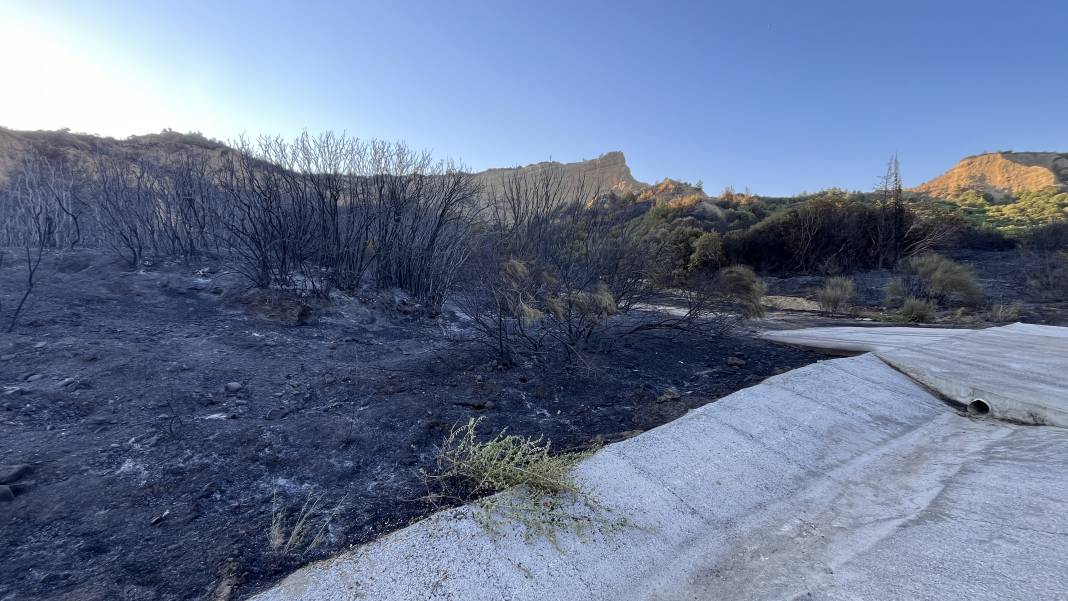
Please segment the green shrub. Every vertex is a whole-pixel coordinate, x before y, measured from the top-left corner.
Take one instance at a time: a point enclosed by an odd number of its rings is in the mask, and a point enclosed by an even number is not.
[[[973,305],[978,304],[983,295],[972,269],[935,253],[929,253],[909,259],[909,269],[917,278],[922,295],[930,299],[945,302],[950,301]]]
[[[900,277],[896,277],[889,281],[884,291],[885,306],[889,308],[900,307],[908,295],[907,287],[904,279]]]
[[[755,318],[762,317],[765,311],[762,302],[767,289],[762,279],[750,268],[744,265],[734,265],[720,270],[717,280],[720,288],[724,294],[739,305],[744,315],[748,318]]]
[[[921,323],[929,322],[932,318],[935,312],[935,306],[933,302],[913,297],[908,297],[904,301],[899,313],[900,317],[905,321]]]
[[[855,289],[852,279],[845,277],[832,277],[827,280],[822,288],[816,292],[816,299],[822,311],[836,313],[847,307],[849,302],[854,297]]]
[[[724,262],[724,252],[722,239],[718,233],[712,232],[707,232],[700,235],[692,244],[693,248],[689,262],[689,271],[694,272],[705,272],[714,271],[722,266]]]
[[[901,258],[922,249],[936,248],[952,242],[962,224],[958,221],[944,219],[940,214],[919,215],[907,205],[880,205],[869,202],[860,195],[831,190],[793,204],[755,224],[751,228],[724,239],[728,261],[748,264],[761,271],[823,273],[828,274],[866,268],[891,267]]]
[[[451,480],[461,485],[468,497],[475,498],[523,485],[534,495],[579,492],[570,475],[572,468],[589,453],[550,454],[550,443],[540,439],[500,433],[483,443],[477,440],[476,431],[481,419],[472,418],[466,424],[453,428],[445,439],[437,458],[437,469],[432,478]]]

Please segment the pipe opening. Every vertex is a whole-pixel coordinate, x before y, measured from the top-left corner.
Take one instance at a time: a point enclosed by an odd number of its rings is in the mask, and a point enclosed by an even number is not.
[[[979,415],[985,415],[990,413],[990,406],[982,399],[974,399],[967,407],[968,414]]]

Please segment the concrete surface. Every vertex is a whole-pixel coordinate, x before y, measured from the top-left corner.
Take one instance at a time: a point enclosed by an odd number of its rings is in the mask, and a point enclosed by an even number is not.
[[[870,353],[856,357],[830,360],[779,375],[696,410],[675,421],[602,450],[578,466],[578,478],[626,527],[581,535],[561,531],[556,546],[543,539],[527,541],[516,526],[492,535],[479,525],[475,505],[442,512],[346,554],[299,570],[274,588],[255,597],[256,601],[330,600],[674,600],[737,599],[1064,600],[1068,584],[1068,429],[1022,425],[969,416],[952,408]]]
[[[896,348],[930,344],[951,337],[962,335],[974,331],[966,329],[930,328],[910,327],[816,327],[810,328],[791,329],[762,332],[760,337],[784,344],[828,351],[838,351],[845,354],[894,350]]]
[[[1017,323],[985,330],[913,328],[810,328],[762,333],[764,338],[788,344],[843,352],[872,351],[881,359],[947,398],[960,403],[977,412],[1012,421],[1068,427],[1068,328]]]

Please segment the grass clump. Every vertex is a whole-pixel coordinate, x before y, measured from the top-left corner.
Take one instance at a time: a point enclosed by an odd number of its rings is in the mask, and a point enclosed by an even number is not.
[[[1018,320],[1020,316],[1020,308],[1019,304],[1014,303],[1012,304],[994,304],[987,312],[987,318],[989,321],[999,323],[1014,322]]]
[[[310,491],[301,508],[293,512],[283,505],[276,490],[272,499],[272,519],[268,537],[271,553],[278,558],[299,558],[313,551],[323,543],[329,532],[329,526],[342,508],[344,499],[332,509],[328,510],[323,507],[324,495]]]
[[[899,312],[900,318],[905,321],[919,323],[925,323],[931,321],[935,312],[935,305],[932,301],[911,297],[905,299]]]
[[[845,277],[832,277],[827,280],[822,288],[816,292],[816,299],[820,306],[821,310],[831,313],[839,313],[849,306],[849,301],[853,298],[855,291],[854,283],[851,278]]]
[[[555,543],[558,531],[569,531],[581,534],[591,529],[617,528],[623,525],[607,519],[606,512],[573,478],[572,470],[580,462],[596,450],[551,454],[551,443],[540,437],[535,438],[509,434],[503,431],[487,440],[480,440],[476,432],[483,418],[473,419],[452,429],[440,447],[433,471],[423,473],[429,491],[427,500],[436,504],[447,502],[459,503],[478,499],[481,512],[476,518],[490,533],[499,534],[502,523],[509,522],[521,524],[528,540],[542,536]],[[506,490],[509,494],[497,495]]]
[[[481,496],[503,491],[518,486],[525,486],[534,494],[577,493],[578,489],[570,476],[571,469],[582,459],[589,456],[590,452],[550,454],[551,444],[543,439],[500,433],[489,440],[479,442],[476,432],[481,419],[472,418],[466,424],[453,428],[447,436],[438,455],[436,477],[460,481],[466,484],[469,496]]]

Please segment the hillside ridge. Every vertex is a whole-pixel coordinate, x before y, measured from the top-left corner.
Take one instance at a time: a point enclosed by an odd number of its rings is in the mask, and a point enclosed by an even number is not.
[[[912,191],[942,198],[952,198],[965,191],[969,190],[998,197],[1005,197],[1025,192],[1036,192],[1051,188],[1068,188],[1068,153],[1044,152],[1022,152],[1000,151],[966,157],[941,175],[912,189]]]

